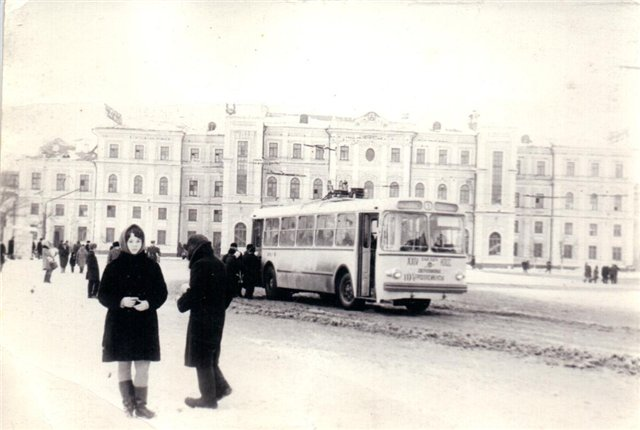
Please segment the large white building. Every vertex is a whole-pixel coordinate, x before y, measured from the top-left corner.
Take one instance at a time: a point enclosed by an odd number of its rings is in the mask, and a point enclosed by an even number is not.
[[[533,265],[552,261],[553,265],[580,267],[586,262],[633,267],[637,249],[635,187],[629,176],[631,149],[619,144],[600,149],[561,145],[538,145],[516,135],[514,129],[479,127],[472,115],[466,130],[448,130],[436,122],[425,129],[406,122],[391,122],[372,112],[356,118],[310,115],[273,114],[261,106],[226,116],[222,133],[211,122],[204,134],[189,134],[175,130],[150,130],[120,127],[104,127],[93,129],[97,139],[96,158],[28,157],[20,162],[19,193],[22,204],[15,223],[29,226],[34,238],[42,236],[45,225],[48,240],[92,240],[104,251],[128,224],[137,222],[165,253],[171,253],[193,233],[208,235],[219,253],[233,241],[243,246],[251,236],[251,213],[257,208],[323,198],[330,186],[364,187],[366,197],[398,196],[457,202],[467,218],[467,247],[479,265],[512,265],[528,259]]]

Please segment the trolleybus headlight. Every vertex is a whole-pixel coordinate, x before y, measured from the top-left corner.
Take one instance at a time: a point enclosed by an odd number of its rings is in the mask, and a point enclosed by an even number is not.
[[[465,277],[466,276],[462,273],[458,272],[455,276],[455,279],[459,281],[462,281]]]
[[[402,277],[402,273],[397,269],[390,269],[385,272],[385,275],[392,278],[399,279]]]

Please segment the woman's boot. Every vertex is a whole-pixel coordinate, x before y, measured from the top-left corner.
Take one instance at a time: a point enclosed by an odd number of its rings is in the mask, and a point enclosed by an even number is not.
[[[125,414],[132,418],[135,407],[134,396],[134,390],[133,381],[129,380],[119,382],[119,386],[120,392],[122,396]]]
[[[146,418],[153,418],[155,415],[155,413],[146,407],[147,401],[148,387],[134,387],[135,395],[135,412],[136,416]]]

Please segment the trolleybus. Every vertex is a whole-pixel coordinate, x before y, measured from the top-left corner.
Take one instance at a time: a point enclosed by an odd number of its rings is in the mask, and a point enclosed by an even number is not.
[[[325,298],[335,297],[340,305],[347,309],[361,309],[365,303],[384,303],[405,307],[412,313],[424,312],[433,298],[466,292],[465,275],[466,259],[464,247],[464,215],[458,212],[458,205],[450,203],[425,201],[417,198],[360,199],[344,195],[299,205],[260,208],[253,213],[252,240],[261,259],[262,283],[268,299],[280,299],[301,291],[318,293]]]

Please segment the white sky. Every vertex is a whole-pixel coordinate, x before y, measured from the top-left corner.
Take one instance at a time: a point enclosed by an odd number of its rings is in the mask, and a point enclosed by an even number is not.
[[[421,2],[154,2],[81,2],[9,1],[6,6],[3,79],[3,109],[21,105],[48,103],[110,105],[120,110],[125,106],[192,105],[231,103],[261,103],[295,112],[360,115],[372,110],[393,119],[409,112],[412,120],[462,127],[468,114],[475,108],[486,123],[518,127],[533,136],[553,136],[558,143],[579,144],[586,138],[592,144],[606,144],[603,138],[610,131],[628,129],[637,137],[640,107],[640,13],[638,5],[610,4],[486,2],[475,4],[441,4]],[[33,116],[27,125],[3,121],[3,153],[39,147],[38,130],[45,136],[57,114]],[[72,142],[80,129],[89,134],[97,119],[83,117],[66,130],[58,125],[59,137]]]

